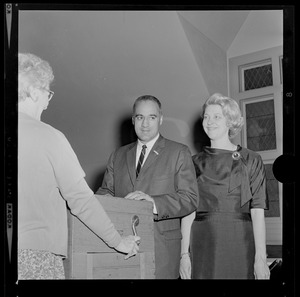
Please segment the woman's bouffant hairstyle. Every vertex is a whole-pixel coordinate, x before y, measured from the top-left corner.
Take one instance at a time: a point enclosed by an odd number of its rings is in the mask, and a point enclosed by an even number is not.
[[[30,86],[34,87],[41,88],[48,86],[54,79],[53,71],[51,67],[47,61],[43,60],[35,55],[28,53],[19,53],[18,56],[18,97],[19,101],[25,100],[29,93],[29,88]]]
[[[238,103],[233,99],[225,96],[219,93],[216,93],[209,97],[203,106],[203,112],[202,116],[203,116],[208,105],[217,105],[221,106],[223,114],[227,120],[227,124],[229,128],[229,138],[233,138],[234,137],[239,133],[242,128],[244,121],[243,117],[241,116],[241,112]]]

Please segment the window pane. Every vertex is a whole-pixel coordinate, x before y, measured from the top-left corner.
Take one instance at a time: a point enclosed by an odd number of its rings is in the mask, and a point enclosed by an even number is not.
[[[272,64],[267,64],[269,65],[265,65],[244,70],[244,89],[245,91],[255,89],[261,88],[274,85],[273,84],[272,73]]]
[[[274,104],[274,100],[265,100],[267,101],[262,101],[246,104],[246,124],[247,144],[247,148],[256,151],[263,151],[276,149],[276,134],[275,125]]]

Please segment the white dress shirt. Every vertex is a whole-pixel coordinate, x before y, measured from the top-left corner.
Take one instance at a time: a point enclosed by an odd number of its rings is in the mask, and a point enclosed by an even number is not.
[[[153,146],[159,137],[160,135],[158,132],[158,135],[153,139],[147,143],[143,143],[138,139],[137,149],[136,154],[136,166],[137,168],[138,161],[142,150],[142,146],[145,144],[147,146],[143,162],[142,167],[145,162]],[[155,202],[153,202],[153,213],[156,214],[157,214],[157,210],[155,204]],[[146,192],[145,194],[147,194]]]
[[[138,139],[137,149],[136,154],[136,166],[137,168],[138,161],[142,150],[142,146],[145,144],[147,146],[143,162],[142,167],[145,162],[153,146],[159,137],[160,135],[159,133],[156,137],[147,143],[143,143]]]

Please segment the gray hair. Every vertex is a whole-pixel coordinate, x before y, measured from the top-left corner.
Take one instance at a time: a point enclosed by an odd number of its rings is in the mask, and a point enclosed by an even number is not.
[[[139,103],[143,101],[150,101],[154,102],[158,105],[159,109],[159,113],[162,114],[162,110],[161,103],[157,98],[151,95],[145,95],[138,97],[135,101],[133,107],[133,115],[135,115],[136,108],[138,104]]]
[[[18,56],[18,95],[19,101],[23,101],[28,94],[30,86],[41,88],[45,87],[51,83],[54,79],[53,71],[51,67],[47,61],[43,60],[37,56],[29,53],[19,53]]]

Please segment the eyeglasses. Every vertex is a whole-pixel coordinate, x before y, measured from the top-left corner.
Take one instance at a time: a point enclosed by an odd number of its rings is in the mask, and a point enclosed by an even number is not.
[[[54,94],[54,92],[50,90],[46,89],[43,89],[49,93],[48,96],[48,97],[49,102],[52,98]]]
[[[44,88],[41,88],[39,89],[45,91],[49,93],[48,96],[48,97],[49,102],[52,98],[54,94],[54,92],[48,89]]]

